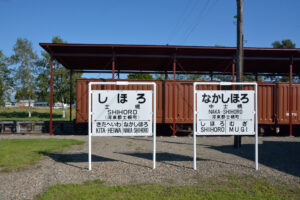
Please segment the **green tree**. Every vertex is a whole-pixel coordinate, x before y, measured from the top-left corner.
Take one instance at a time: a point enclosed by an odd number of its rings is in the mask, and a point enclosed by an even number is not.
[[[62,109],[63,117],[65,117],[65,113],[64,104],[70,102],[70,74],[68,70],[59,63],[54,60],[53,65],[53,98],[54,102],[59,101],[63,103]],[[42,57],[38,63],[38,67],[40,72],[37,77],[37,85],[38,89],[36,94],[39,101],[49,101],[50,97],[49,92],[50,94],[50,64],[51,60],[50,56],[47,52],[43,51],[41,53]],[[81,77],[82,73],[75,73],[72,77],[72,85],[73,83],[72,93],[74,98],[72,104],[73,104],[76,99],[76,89],[74,86],[76,82],[76,79]],[[52,37],[52,43],[67,43],[58,36]]]
[[[203,81],[204,80],[210,80],[210,76],[209,75],[197,74],[182,74],[178,76],[178,79],[183,80],[195,80],[193,81],[199,80]]]
[[[33,51],[32,42],[24,38],[18,38],[15,45],[14,46],[13,50],[14,54],[11,57],[12,65],[13,63],[16,67],[15,68],[14,75],[16,86],[16,94],[15,98],[18,100],[25,99],[29,100],[28,110],[29,116],[30,118],[31,116],[31,100],[34,99],[35,95],[35,79],[36,67],[35,69],[37,58],[38,58],[37,54]]]
[[[9,61],[7,57],[3,54],[1,50],[0,51],[0,106],[3,106],[5,101],[6,100],[10,100],[10,95],[9,91],[11,91],[13,84],[10,71],[8,67]]]
[[[272,44],[273,48],[290,48],[288,49],[292,48],[296,48],[296,44],[294,43],[289,39],[285,39],[285,40],[280,41],[282,42],[278,41],[274,41]]]
[[[36,82],[36,86],[37,88],[36,93],[37,101],[42,102],[49,102],[50,100],[50,57],[48,53],[44,51],[41,52],[42,57],[38,60],[37,65],[38,70],[39,68],[39,72],[37,76]]]
[[[284,39],[286,40],[278,41],[274,41],[272,44],[273,48],[288,48],[286,49],[296,48],[296,44],[294,43],[289,39]],[[288,82],[289,81],[289,77],[287,76],[273,76],[268,78],[272,81]]]
[[[232,80],[232,75],[216,74],[218,75],[213,75],[213,79],[214,81],[218,81],[231,82]]]
[[[127,78],[130,79],[145,79],[152,80],[153,78],[154,77],[150,74],[144,73],[130,73],[132,74],[128,74]]]
[[[162,73],[160,74],[156,74],[154,75],[154,79],[159,80],[164,80],[166,77],[166,75]],[[167,75],[167,80],[169,77],[169,75]]]
[[[188,74],[176,74],[176,80],[210,80],[210,76],[209,75],[197,74],[190,74],[186,73]],[[160,80],[164,80],[165,78],[165,74],[161,73],[163,74],[156,74],[154,77],[154,79]],[[172,80],[173,80],[173,74],[168,74],[167,79]]]
[[[256,81],[256,76],[254,75],[244,75],[243,78],[244,81]],[[260,82],[264,79],[263,78],[262,76],[258,76],[257,79],[258,82]]]
[[[5,96],[4,98],[5,89],[4,91],[4,85],[2,75],[1,73],[0,82],[0,106],[3,106],[4,104],[4,100]]]

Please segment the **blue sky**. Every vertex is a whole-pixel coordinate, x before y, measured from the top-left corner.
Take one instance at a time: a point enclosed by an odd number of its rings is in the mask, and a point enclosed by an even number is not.
[[[34,50],[39,53],[41,49],[37,43],[42,42],[50,42],[53,36],[59,36],[69,43],[127,44],[188,45],[211,46],[217,45],[236,46],[236,26],[233,21],[236,14],[236,0],[109,0],[80,0],[0,0],[0,11],[1,27],[0,48],[7,57],[11,55],[13,46],[18,37],[26,38],[33,42]],[[244,0],[244,24],[245,46],[252,47],[270,47],[273,41],[289,38],[300,48],[300,0]]]

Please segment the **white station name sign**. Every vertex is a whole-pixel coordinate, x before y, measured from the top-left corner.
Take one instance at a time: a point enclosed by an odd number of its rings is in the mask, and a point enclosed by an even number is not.
[[[250,90],[233,91],[227,90],[223,91],[205,90],[199,90],[195,93],[197,93],[197,126],[196,131],[197,135],[255,135],[254,126],[255,116],[254,105],[254,91]]]
[[[152,136],[152,123],[153,121],[152,116],[153,104],[152,106],[153,98],[153,92],[149,90],[92,90],[92,136]]]

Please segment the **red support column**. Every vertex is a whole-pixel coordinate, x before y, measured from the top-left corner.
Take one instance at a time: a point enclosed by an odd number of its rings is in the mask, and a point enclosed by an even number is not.
[[[232,64],[232,82],[235,82],[235,59],[233,59]],[[232,87],[233,91],[235,89],[235,85],[233,85]]]
[[[50,118],[49,129],[49,133],[52,137],[53,134],[52,123],[52,116],[53,100],[53,60],[51,57],[50,66]]]
[[[72,109],[73,95],[73,86],[72,79],[73,75],[73,71],[71,68],[70,73],[70,92],[69,90],[70,94],[70,116],[69,121],[72,121]]]
[[[112,80],[114,80],[115,74],[115,56],[113,56],[112,63]]]
[[[290,74],[289,83],[289,101],[290,99],[289,104],[289,120],[290,132],[290,136],[292,136],[292,114],[293,100],[293,96],[292,85],[293,79],[292,75],[293,71],[292,73],[293,67],[293,58],[291,58],[290,61],[290,72],[289,76]]]
[[[173,79],[174,83],[173,84],[173,134],[171,135],[175,136],[176,134],[176,128],[175,119],[176,115],[175,111],[176,107],[176,94],[175,96],[176,88],[175,90],[176,85],[175,80],[176,82],[176,60],[174,56],[173,65]]]

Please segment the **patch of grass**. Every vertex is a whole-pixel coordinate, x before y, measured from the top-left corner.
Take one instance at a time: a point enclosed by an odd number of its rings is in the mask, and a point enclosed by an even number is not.
[[[22,107],[8,108],[0,107],[0,120],[9,120],[28,121],[26,120],[35,121],[49,121],[50,114],[50,109],[48,108],[43,108],[33,107],[31,110],[31,118],[28,117],[28,108],[26,107]],[[70,112],[69,108],[65,108],[65,114],[66,114],[65,118],[62,118],[62,109],[53,109],[53,120],[61,121],[68,120],[69,120],[69,112]],[[76,111],[74,107],[72,110],[72,119],[75,119]]]
[[[83,144],[85,142],[71,139],[4,139],[0,141],[0,165],[1,171],[5,172],[22,168],[35,163],[40,160],[43,155],[55,152],[59,152],[63,151],[63,148],[75,145]]]
[[[235,176],[234,179],[228,177],[222,180],[207,179],[195,186],[166,186],[155,184],[140,184],[132,185],[110,186],[99,180],[92,181],[88,181],[83,184],[58,184],[51,187],[43,194],[37,197],[37,200],[72,199],[72,200],[87,199],[93,200],[100,199],[141,199],[145,200],[150,199],[176,199],[189,200],[187,199],[196,200],[194,199],[203,200],[207,199],[210,200],[218,199],[225,200],[237,200],[248,199],[259,200],[263,199],[270,200],[293,199],[298,199],[300,194],[299,189],[295,189],[285,186],[275,186],[263,179],[259,179],[252,177],[243,176],[239,177]]]

